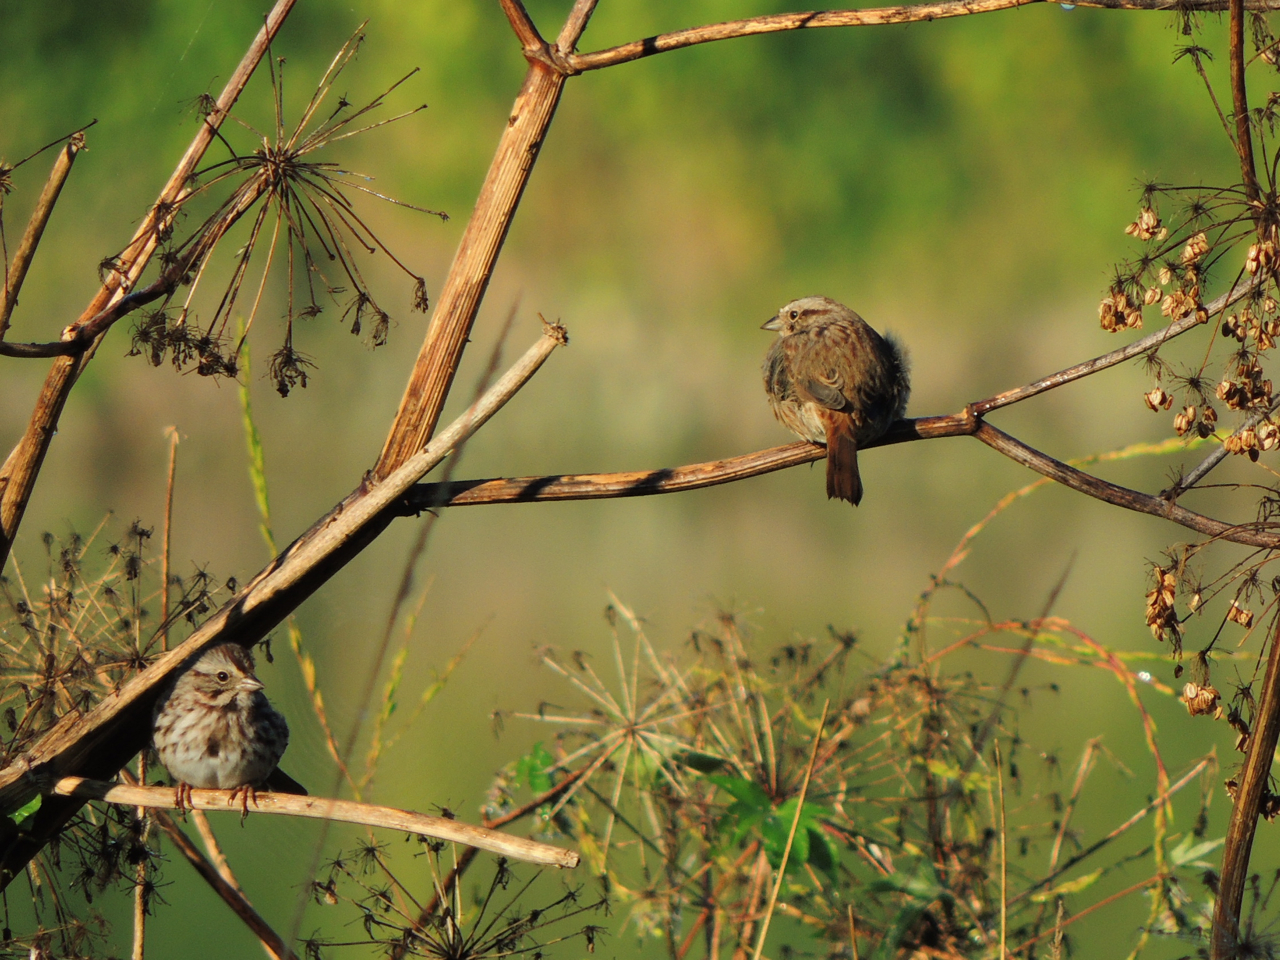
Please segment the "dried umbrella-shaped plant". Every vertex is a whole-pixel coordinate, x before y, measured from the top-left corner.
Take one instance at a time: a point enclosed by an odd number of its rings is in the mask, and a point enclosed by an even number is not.
[[[269,376],[282,397],[296,386],[306,386],[311,361],[294,347],[294,320],[318,316],[324,296],[341,305],[353,335],[372,322],[367,341],[374,348],[386,343],[392,317],[374,299],[357,263],[356,250],[371,254],[379,250],[414,281],[412,308],[425,312],[428,306],[425,278],[414,273],[381,241],[353,206],[349,193],[355,191],[448,220],[446,215],[392,199],[366,185],[372,178],[329,162],[306,159],[320,149],[416,114],[424,105],[386,119],[360,123],[384,104],[386,97],[417,72],[411,72],[364,106],[355,108],[341,96],[326,117],[316,122],[340,74],[356,54],[364,38],[362,25],[337,53],[291,132],[284,120],[284,59],[269,60],[275,127],[266,135],[238,119],[260,142],[251,152],[240,154],[220,132],[218,137],[232,156],[195,173],[192,190],[181,203],[184,210],[201,197],[232,188],[213,213],[186,239],[178,241],[166,233],[159,259],[163,273],[175,281],[162,302],[134,325],[132,354],[144,354],[157,366],[167,357],[178,370],[192,365],[200,375],[236,376],[242,343],[258,314],[277,255],[282,252],[288,265],[284,344],[270,357]],[[237,222],[257,206],[246,240],[234,257],[234,267],[212,315],[202,324],[192,307],[215,250]],[[253,258],[263,241],[267,244],[261,275],[240,336],[234,342],[228,331]],[[190,286],[180,306],[172,303],[180,282]],[[334,263],[337,274],[327,275],[322,262]],[[103,262],[109,270],[115,258]]]

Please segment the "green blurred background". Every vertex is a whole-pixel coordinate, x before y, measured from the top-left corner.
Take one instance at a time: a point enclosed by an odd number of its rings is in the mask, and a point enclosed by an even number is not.
[[[446,417],[469,398],[507,313],[517,310],[508,357],[537,336],[537,313],[565,322],[573,341],[467,448],[457,477],[644,469],[717,458],[789,441],[766,407],[757,369],[769,341],[758,325],[789,298],[823,292],[904,339],[914,363],[913,415],[941,414],[1119,345],[1095,321],[1112,263],[1136,250],[1122,231],[1136,210],[1138,180],[1227,183],[1235,176],[1227,141],[1189,63],[1171,63],[1180,38],[1170,15],[1040,7],[910,26],[808,31],[710,44],[571,79],[496,273]],[[684,495],[589,503],[457,508],[436,525],[419,582],[432,584],[411,650],[405,689],[418,691],[476,629],[482,636],[448,687],[384,763],[374,798],[425,811],[444,804],[473,819],[493,771],[548,733],[516,720],[495,740],[489,713],[575,703],[571,691],[535,664],[538,644],[605,654],[608,591],[636,609],[661,647],[676,648],[691,628],[726,606],[751,623],[760,647],[853,626],[876,658],[891,651],[916,598],[967,528],[1031,475],[972,440],[952,439],[875,450],[861,458],[867,494],[860,510],[824,500],[821,465]],[[266,11],[260,2],[0,2],[0,153],[11,161],[96,117],[15,314],[12,340],[53,339],[95,292],[98,260],[121,248],[196,129],[191,98],[221,88]],[[286,102],[294,117],[339,44],[368,17],[368,42],[336,90],[360,104],[415,66],[422,71],[390,99],[392,110],[429,102],[428,112],[339,146],[328,158],[377,177],[376,190],[453,215],[449,224],[369,200],[360,207],[385,241],[438,292],[525,67],[516,42],[493,0],[341,3],[299,3],[274,51],[288,58]],[[267,559],[249,484],[236,388],[129,358],[127,326],[114,329],[67,405],[15,553],[25,570],[43,567],[42,531],[91,530],[107,511],[157,527],[162,517],[167,425],[181,431],[173,548],[178,573],[200,566],[244,580]],[[377,455],[428,321],[408,310],[410,283],[375,257],[365,272],[395,321],[388,346],[371,352],[328,311],[298,331],[297,346],[318,364],[310,386],[281,401],[262,374],[280,341],[281,289],[255,330],[252,393],[264,441],[277,537],[288,541],[351,489]],[[1112,647],[1162,655],[1143,623],[1147,564],[1184,532],[1055,487],[1016,505],[984,533],[958,574],[998,618],[1035,616],[1074,557],[1054,611]],[[1072,769],[1084,739],[1098,734],[1131,772],[1102,765],[1079,821],[1087,839],[1101,835],[1147,801],[1153,768],[1125,690],[1105,673],[1029,666],[1021,735]],[[417,524],[403,520],[301,609],[299,622],[337,732],[346,735]],[[1062,459],[1169,436],[1171,415],[1153,416],[1142,406],[1143,371],[1128,365],[998,414],[993,422]],[[283,929],[306,876],[316,825],[256,817],[222,826],[230,857],[253,901]],[[157,956],[249,956],[253,941],[181,862],[170,863],[153,934]],[[603,0],[580,48],[590,50],[684,26],[787,9],[773,0]],[[278,633],[276,663],[260,671],[295,728],[285,767],[322,793],[333,776],[296,667]],[[1213,747],[1232,764],[1231,735],[1149,688],[1143,692],[1174,773]],[[1147,906],[1133,897],[1103,910],[1078,933],[1084,956],[1126,955]],[[0,369],[0,449],[20,436],[46,365],[8,360]],[[49,165],[44,157],[21,169],[4,218],[12,247]],[[1113,464],[1099,471],[1120,483],[1158,491],[1180,457]],[[270,122],[268,84],[256,77],[236,113],[257,124]],[[532,0],[528,8],[545,33],[554,34],[570,3]],[[1002,679],[1007,662],[975,654],[957,664]],[[341,936],[314,905],[300,929]],[[1231,516],[1232,501],[1205,493],[1192,505]],[[1275,863],[1276,845],[1264,826],[1257,864]],[[1116,890],[1142,879],[1141,864],[1108,880]],[[1221,836],[1227,806],[1219,788],[1212,836]],[[1170,941],[1148,955],[1181,956],[1191,946]],[[633,937],[620,934],[605,949],[633,953]],[[1221,24],[1209,21],[1205,42],[1221,50]],[[1168,658],[1147,667],[1173,685]],[[938,613],[972,615],[972,607],[944,602]],[[1179,806],[1185,830],[1195,804]]]

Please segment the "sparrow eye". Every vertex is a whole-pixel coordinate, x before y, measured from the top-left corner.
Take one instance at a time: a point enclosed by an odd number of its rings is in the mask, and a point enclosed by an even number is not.
[[[799,313],[795,309],[790,312],[790,318],[794,320],[798,319]]]
[[[216,676],[217,680],[221,683],[226,683],[229,679],[229,674],[225,671],[219,671]]]

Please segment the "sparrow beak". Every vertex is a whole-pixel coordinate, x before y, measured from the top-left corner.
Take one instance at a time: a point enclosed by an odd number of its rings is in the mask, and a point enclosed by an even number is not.
[[[239,685],[239,689],[244,692],[250,693],[263,690],[264,686],[256,677],[250,676],[246,676],[241,681]]]
[[[777,331],[781,329],[781,320],[779,316],[775,315],[765,322],[761,327],[762,330]]]

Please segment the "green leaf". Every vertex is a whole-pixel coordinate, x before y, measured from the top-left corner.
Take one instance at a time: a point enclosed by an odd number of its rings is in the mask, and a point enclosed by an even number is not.
[[[1215,867],[1217,865],[1205,862],[1202,858],[1224,843],[1225,838],[1201,842],[1193,845],[1195,837],[1189,834],[1169,853],[1170,858],[1174,865],[1179,867],[1188,866],[1200,868]]]
[[[24,821],[36,813],[42,805],[42,795],[37,794],[33,799],[10,815],[10,817],[16,825],[22,825]]]
[[[725,767],[729,761],[711,754],[689,750],[676,752],[673,758],[677,763],[690,768],[700,773],[713,773]]]
[[[541,742],[537,742],[528,754],[518,760],[516,764],[517,775],[525,780],[532,793],[541,794],[551,789],[553,782],[548,772],[554,764],[554,758]]]
[[[1103,868],[1099,869],[1075,879],[1058,885],[1048,890],[1032,895],[1031,899],[1035,902],[1049,902],[1060,896],[1078,892],[1091,886],[1102,876]]]
[[[708,776],[707,780],[719,786],[736,799],[740,804],[765,810],[769,810],[771,806],[768,796],[760,785],[754,781],[739,777],[717,776]]]

